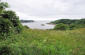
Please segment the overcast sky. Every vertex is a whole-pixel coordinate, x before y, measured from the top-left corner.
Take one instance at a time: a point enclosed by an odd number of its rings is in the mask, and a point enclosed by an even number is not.
[[[42,20],[45,19],[43,20],[51,19],[49,20],[64,18],[84,18],[85,16],[85,0],[7,0],[8,3],[9,3],[11,9],[15,11],[20,17],[20,19],[31,19],[38,20]],[[5,1],[6,1],[6,0],[3,0]]]

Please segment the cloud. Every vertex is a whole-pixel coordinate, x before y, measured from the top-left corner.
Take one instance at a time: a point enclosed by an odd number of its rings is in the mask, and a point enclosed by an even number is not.
[[[41,18],[39,19],[43,18],[47,19],[46,18],[52,19],[50,18],[58,18],[56,17],[60,18],[58,17],[71,18],[76,18],[85,17],[84,14],[85,16],[85,10],[84,12],[85,8],[85,0],[21,0],[23,1],[19,0],[7,0],[7,1],[10,5],[12,10],[16,11],[18,15],[19,15],[21,19],[28,19],[26,18],[30,19],[34,19],[37,18],[35,19]]]

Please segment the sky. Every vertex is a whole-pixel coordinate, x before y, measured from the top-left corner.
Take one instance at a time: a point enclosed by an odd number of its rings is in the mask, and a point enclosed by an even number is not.
[[[15,11],[20,18],[20,19],[35,20],[51,20],[62,19],[60,18],[64,19],[62,18],[66,19],[65,18],[73,19],[77,19],[84,18],[85,16],[85,10],[84,12],[85,8],[85,0],[2,0],[8,2],[10,6],[10,9]]]

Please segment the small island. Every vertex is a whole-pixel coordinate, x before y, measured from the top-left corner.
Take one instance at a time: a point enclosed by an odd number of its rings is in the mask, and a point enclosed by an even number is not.
[[[43,26],[45,26],[45,24],[40,24]]]

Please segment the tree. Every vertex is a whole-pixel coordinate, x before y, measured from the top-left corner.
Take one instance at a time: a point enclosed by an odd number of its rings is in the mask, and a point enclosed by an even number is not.
[[[19,18],[14,11],[8,10],[9,11],[4,11],[2,15],[3,18],[6,19],[10,20],[10,21],[13,25],[17,33],[18,32],[19,33],[22,28],[22,26],[19,20]]]
[[[19,18],[14,11],[8,10],[4,10],[8,7],[8,3],[4,2],[0,2],[0,36],[2,36],[6,37],[11,33],[20,33],[22,28],[22,26],[19,20]],[[4,39],[5,39],[5,38],[4,37]]]

